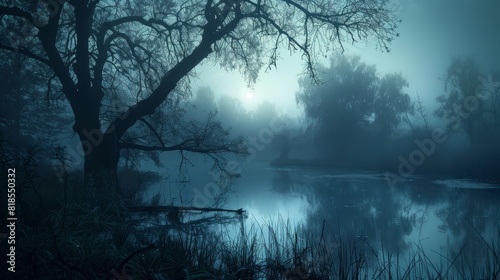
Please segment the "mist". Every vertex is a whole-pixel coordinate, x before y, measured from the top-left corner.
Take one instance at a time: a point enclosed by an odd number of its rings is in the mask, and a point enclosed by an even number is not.
[[[10,245],[2,247],[3,272],[10,279],[404,279],[432,278],[447,279],[491,279],[498,274],[500,243],[500,99],[500,1],[489,0],[246,1],[56,1],[31,4],[24,1],[0,1],[1,60],[0,147],[2,178],[8,185],[1,190],[4,220],[0,238]]]

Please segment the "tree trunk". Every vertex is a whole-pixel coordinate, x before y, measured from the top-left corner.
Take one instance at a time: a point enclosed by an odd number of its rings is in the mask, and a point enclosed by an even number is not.
[[[87,187],[94,188],[105,194],[119,195],[120,191],[117,173],[117,169],[120,152],[116,144],[117,142],[113,134],[102,134],[100,130],[94,128],[93,132],[88,132],[87,130],[83,130],[80,134],[80,140],[85,153],[84,164],[84,185]]]
[[[117,174],[117,169],[120,155],[120,151],[117,144],[119,139],[117,135],[112,131],[104,134],[101,130],[99,117],[102,94],[98,91],[94,90],[85,95],[81,94],[75,98],[76,102],[72,103],[72,107],[75,118],[75,123],[73,127],[74,132],[78,134],[81,146],[84,153],[84,171],[83,182],[84,186],[95,190],[96,195],[103,198],[116,198],[121,194]]]

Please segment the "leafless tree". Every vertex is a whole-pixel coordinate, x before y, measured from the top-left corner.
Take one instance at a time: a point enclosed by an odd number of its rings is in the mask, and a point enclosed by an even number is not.
[[[210,155],[242,151],[238,142],[227,142],[226,137],[217,127],[195,125],[177,128],[181,131],[195,130],[190,136],[165,140],[151,123],[155,112],[163,106],[172,107],[189,91],[189,80],[195,76],[194,68],[207,59],[213,60],[229,70],[239,69],[250,83],[255,81],[261,68],[276,66],[282,49],[301,53],[304,60],[304,70],[314,78],[317,61],[333,49],[344,48],[344,44],[371,39],[383,50],[388,50],[389,43],[397,36],[396,29],[397,21],[388,0],[295,0],[155,0],[147,1],[125,0],[42,0],[38,2],[21,0],[0,0],[1,33],[0,49],[19,53],[48,66],[53,72],[58,84],[50,89],[62,92],[68,101],[74,116],[73,130],[78,135],[85,153],[84,170],[86,182],[90,179],[100,185],[107,176],[115,176],[121,148],[164,151],[172,150],[200,152]],[[157,139],[153,144],[133,140],[126,134],[138,124],[150,129],[150,135]],[[108,107],[118,108],[116,112],[109,114]],[[177,125],[167,118],[167,123]]]

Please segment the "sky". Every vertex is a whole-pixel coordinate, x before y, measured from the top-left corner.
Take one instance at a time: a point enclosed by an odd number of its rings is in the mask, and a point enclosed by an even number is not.
[[[398,17],[402,20],[398,30],[401,36],[392,43],[390,54],[375,49],[375,43],[369,41],[347,46],[345,54],[359,55],[364,62],[376,65],[380,74],[395,72],[402,73],[410,83],[407,92],[413,96],[417,91],[430,113],[437,107],[435,98],[444,92],[444,83],[442,79],[453,56],[473,56],[481,67],[491,70],[500,67],[500,0],[393,0],[399,8]],[[276,68],[261,72],[253,90],[249,89],[240,72],[227,72],[212,63],[205,63],[198,68],[199,79],[195,81],[195,87],[209,86],[219,96],[223,94],[239,98],[247,109],[252,109],[261,102],[268,101],[276,104],[277,111],[292,116],[301,116],[302,110],[295,102],[295,93],[299,90],[298,81],[303,68],[300,54],[289,55],[285,50]],[[326,59],[324,63],[328,65],[330,60]]]

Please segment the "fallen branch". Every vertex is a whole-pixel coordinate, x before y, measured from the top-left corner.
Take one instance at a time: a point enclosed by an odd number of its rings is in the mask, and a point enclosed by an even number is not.
[[[194,211],[209,212],[228,212],[237,213],[238,215],[242,215],[247,212],[241,208],[236,210],[232,209],[214,208],[189,207],[179,206],[128,206],[128,209],[133,212],[169,212],[173,211],[184,212]]]

